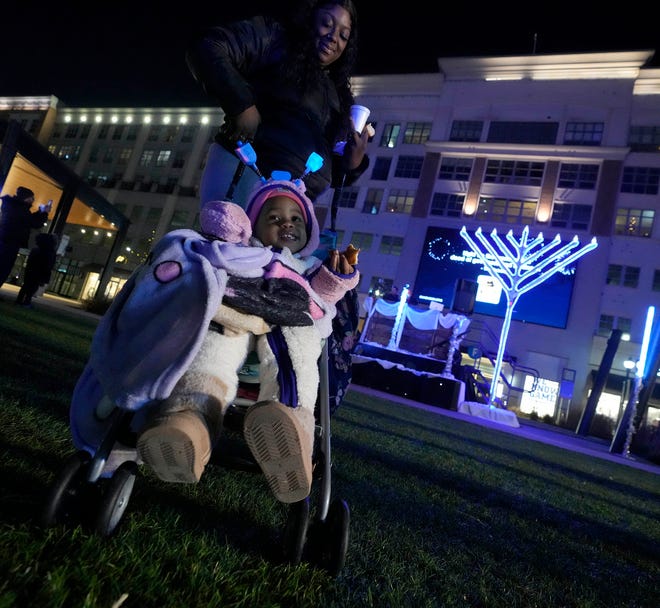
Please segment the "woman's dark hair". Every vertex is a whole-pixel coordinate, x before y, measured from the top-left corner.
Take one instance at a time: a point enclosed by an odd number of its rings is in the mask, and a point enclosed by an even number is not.
[[[318,55],[314,45],[315,14],[320,7],[337,5],[347,10],[351,18],[351,34],[344,51],[340,57],[328,67],[328,72],[337,90],[340,100],[342,116],[349,117],[349,107],[354,101],[350,85],[350,79],[357,60],[358,32],[358,19],[356,6],[353,0],[300,0],[295,9],[284,22],[289,33],[290,45],[290,50],[286,68],[296,85],[302,89],[319,77],[319,66]]]

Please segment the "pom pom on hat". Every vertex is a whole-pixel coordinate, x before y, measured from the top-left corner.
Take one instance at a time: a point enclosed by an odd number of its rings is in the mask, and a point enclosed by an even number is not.
[[[230,243],[239,243],[247,245],[252,234],[252,227],[249,219],[242,207],[232,202],[226,201],[210,201],[200,210],[200,224],[203,232]]]
[[[253,227],[256,223],[260,213],[266,201],[276,196],[285,196],[297,203],[303,213],[308,241],[298,254],[303,257],[310,255],[318,248],[320,240],[320,233],[318,223],[311,200],[305,194],[306,189],[302,180],[291,181],[287,179],[272,179],[265,182],[259,182],[249,197],[246,212]],[[280,172],[273,172],[273,177],[280,177]]]
[[[34,199],[35,196],[33,191],[25,187],[19,186],[16,192],[16,196],[20,201],[25,201],[30,198]]]

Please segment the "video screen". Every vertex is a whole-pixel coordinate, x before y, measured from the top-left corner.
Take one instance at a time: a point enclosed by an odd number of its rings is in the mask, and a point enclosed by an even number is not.
[[[477,288],[474,312],[491,316],[504,317],[506,310],[506,295],[498,280],[491,276],[478,255],[474,253],[458,229],[431,227],[427,229],[424,248],[421,255],[412,297],[420,303],[440,302],[448,309],[452,307],[457,283],[461,279],[477,283]],[[577,265],[577,261],[550,275],[545,281],[520,296],[514,308],[512,319],[557,328],[566,328]],[[468,230],[468,235],[478,244],[473,230]],[[504,233],[499,233],[500,240],[508,244]],[[521,235],[514,235],[517,242]],[[545,239],[546,247],[551,239]]]

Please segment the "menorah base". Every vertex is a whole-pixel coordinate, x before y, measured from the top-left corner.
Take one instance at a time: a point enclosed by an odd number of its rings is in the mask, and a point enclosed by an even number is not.
[[[490,420],[497,423],[518,428],[520,425],[514,412],[478,402],[465,401],[460,403],[457,409],[458,412]]]

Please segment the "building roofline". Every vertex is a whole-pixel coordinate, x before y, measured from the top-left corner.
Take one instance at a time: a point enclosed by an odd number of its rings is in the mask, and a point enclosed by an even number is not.
[[[626,79],[634,79],[638,77],[641,69],[655,54],[654,50],[636,51],[558,54],[537,54],[517,56],[445,57],[438,58],[439,69],[446,80],[520,80],[524,79],[543,80]]]

